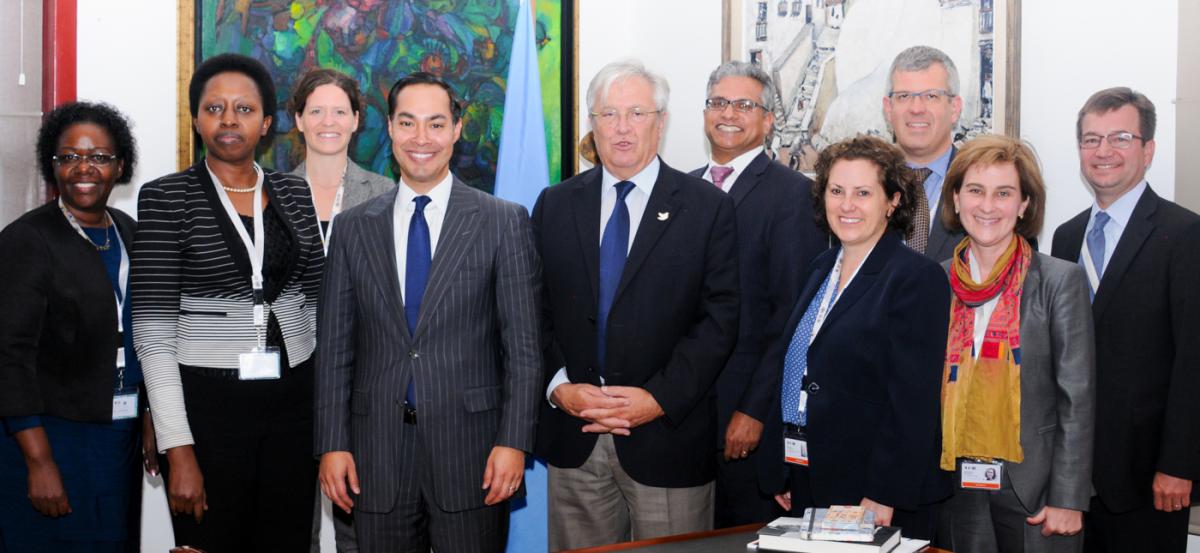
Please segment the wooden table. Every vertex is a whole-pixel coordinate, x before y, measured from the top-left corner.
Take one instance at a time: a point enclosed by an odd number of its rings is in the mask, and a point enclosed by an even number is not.
[[[746,544],[757,538],[757,531],[764,526],[758,523],[716,530],[692,533],[687,534],[572,550],[563,553],[604,553],[618,551],[637,551],[643,553],[744,553]],[[922,550],[922,553],[952,553],[939,549],[930,547]]]

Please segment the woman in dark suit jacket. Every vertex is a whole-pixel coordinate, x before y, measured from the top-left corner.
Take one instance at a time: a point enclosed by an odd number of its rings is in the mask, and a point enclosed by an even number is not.
[[[949,288],[939,265],[905,247],[901,238],[912,223],[912,177],[899,150],[877,138],[861,136],[827,147],[818,159],[813,198],[817,223],[837,236],[841,246],[824,253],[814,261],[808,281],[791,316],[785,337],[768,352],[783,368],[781,406],[788,444],[785,448],[791,490],[777,497],[783,506],[799,516],[808,506],[861,505],[874,512],[876,524],[898,526],[907,537],[931,537],[936,526],[931,505],[949,495],[948,481],[937,469],[939,412],[936,406],[948,316]]]
[[[956,472],[956,494],[942,514],[940,542],[958,553],[1009,551],[1040,552],[1069,552],[1082,550],[1082,513],[1090,504],[1095,405],[1093,320],[1085,274],[1079,265],[1035,252],[1029,243],[1041,230],[1046,196],[1034,152],[1019,140],[1002,136],[981,136],[965,144],[948,170],[944,188],[954,202],[944,202],[941,215],[947,229],[965,229],[967,236],[944,265],[950,273],[954,295],[943,382],[943,449],[940,468]],[[979,471],[999,477],[979,482]]]
[[[265,68],[254,59],[228,53],[208,59],[197,68],[188,90],[194,126],[205,145],[207,157],[188,169],[145,184],[139,196],[139,224],[132,263],[134,343],[144,366],[149,399],[155,410],[158,447],[168,455],[165,471],[176,542],[210,551],[306,551],[311,531],[316,472],[312,441],[312,355],[315,345],[315,309],[324,256],[307,184],[300,178],[263,169],[253,161],[257,145],[270,131],[276,91]]]
[[[129,341],[125,276],[135,223],[126,213],[105,206],[115,184],[129,182],[134,171],[135,143],[125,117],[108,105],[79,102],[62,105],[48,114],[38,135],[37,156],[43,178],[58,185],[59,199],[30,211],[0,231],[0,280],[6,287],[0,301],[0,415],[4,431],[0,438],[0,552],[125,552],[139,549],[141,481],[139,442],[142,426],[139,396],[141,372]]]

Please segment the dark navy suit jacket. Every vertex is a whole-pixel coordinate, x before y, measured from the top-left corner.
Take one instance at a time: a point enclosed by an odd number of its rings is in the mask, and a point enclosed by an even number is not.
[[[717,381],[718,423],[716,438],[718,449],[723,449],[726,428],[734,411],[739,411],[765,424],[762,440],[776,440],[780,433],[778,420],[767,421],[771,405],[778,402],[779,390],[767,373],[779,369],[763,361],[767,346],[779,336],[804,283],[807,268],[814,258],[829,247],[829,235],[815,225],[812,207],[812,180],[772,160],[764,153],[759,153],[737,178],[729,192],[736,209],[741,304],[738,340],[733,353]],[[779,459],[754,454],[753,459],[759,470],[761,482],[766,472],[777,472]],[[702,177],[708,166],[690,172],[693,176]],[[764,494],[777,491],[764,489]]]
[[[807,435],[809,440],[811,489],[816,505],[857,504],[865,497],[888,506],[909,510],[950,496],[949,474],[938,469],[940,450],[940,386],[949,320],[950,288],[941,266],[905,246],[898,234],[887,230],[833,306],[808,351],[808,373],[802,384],[809,395]],[[779,369],[774,373],[781,384],[784,355],[797,325],[835,263],[838,250],[830,250],[818,257],[782,335],[767,352],[767,359]],[[762,447],[779,460],[775,491],[783,490],[782,440],[764,440]],[[781,409],[776,401],[772,417],[781,418]]]

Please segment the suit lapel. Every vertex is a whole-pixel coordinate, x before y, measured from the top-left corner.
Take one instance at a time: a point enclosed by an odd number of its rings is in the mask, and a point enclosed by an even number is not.
[[[733,184],[732,188],[729,193],[735,204],[735,208],[739,205],[759,183],[763,174],[769,165],[770,159],[764,152],[755,157]]]
[[[642,217],[613,300],[615,304],[628,284],[634,277],[647,258],[662,235],[672,222],[678,218],[679,200],[675,197],[680,187],[678,180],[671,174],[672,170],[660,160],[659,175]]]
[[[356,242],[363,245],[361,253],[364,257],[371,273],[380,276],[383,292],[383,301],[388,304],[387,310],[395,318],[398,325],[406,331],[401,335],[406,343],[412,334],[403,315],[404,311],[403,298],[399,281],[394,230],[394,212],[398,188],[379,197],[367,207],[364,219],[364,235]]]
[[[1157,208],[1159,198],[1148,185],[1137,203],[1126,227],[1122,233],[1110,261],[1105,269],[1093,302],[1093,312],[1097,320],[1100,318],[1136,255],[1155,227],[1152,217]]]
[[[889,229],[884,234],[874,248],[863,261],[857,273],[847,287],[839,295],[813,341],[813,346],[826,333],[826,329],[830,328],[836,320],[852,307],[875,283],[879,274],[893,255],[898,247],[906,247],[901,244],[899,235]]]
[[[836,259],[836,254],[829,254],[814,265],[806,283],[793,309],[787,327],[793,334],[809,305],[819,290],[821,284],[831,271]],[[785,337],[790,340],[790,335]]]
[[[600,232],[599,228],[601,200],[602,169],[594,168],[581,181],[573,186],[571,202],[580,250],[583,254],[585,272],[588,276],[591,287],[593,306],[598,300],[598,267]]]
[[[480,224],[478,199],[468,187],[455,177],[438,241],[437,249],[432,260],[427,286],[423,297],[414,335],[414,341],[422,335],[426,327],[423,323],[445,294],[464,257],[466,251],[474,242],[473,237]]]

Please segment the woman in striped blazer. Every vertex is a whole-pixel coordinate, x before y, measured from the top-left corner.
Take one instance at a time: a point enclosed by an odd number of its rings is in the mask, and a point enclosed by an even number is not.
[[[198,67],[188,89],[194,128],[205,144],[207,156],[189,169],[148,182],[141,190],[138,207],[140,225],[135,239],[131,276],[134,345],[143,364],[159,448],[167,454],[164,472],[177,544],[213,551],[301,551],[307,549],[316,472],[312,454],[312,355],[315,343],[315,308],[324,255],[308,186],[302,178],[261,169],[254,161],[256,146],[270,133],[276,108],[275,91],[268,72],[257,60],[228,53],[207,60]]]

